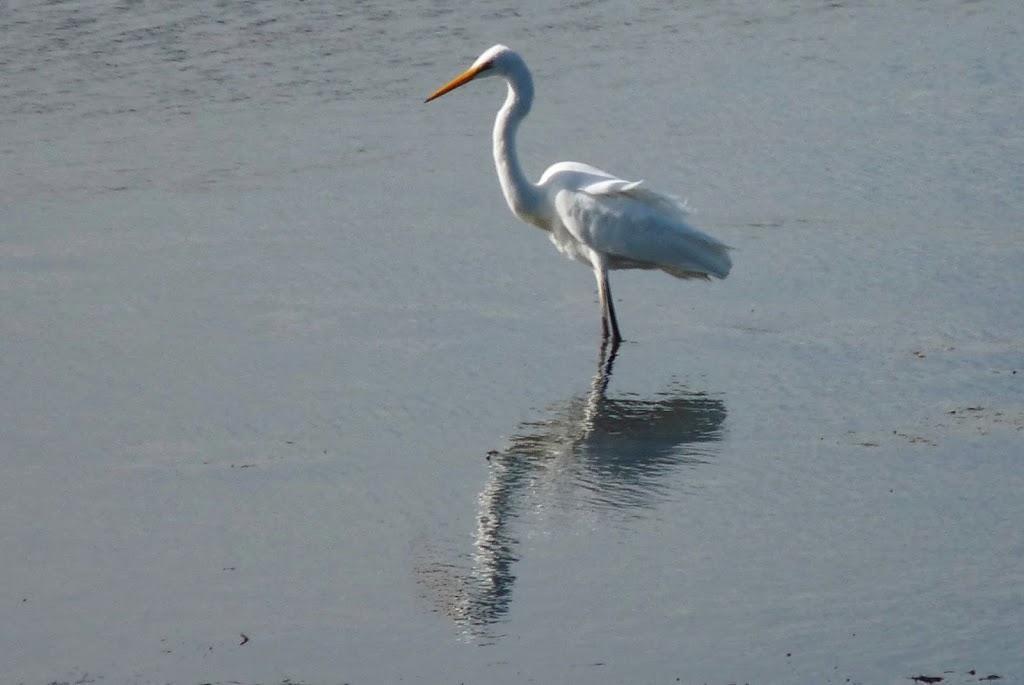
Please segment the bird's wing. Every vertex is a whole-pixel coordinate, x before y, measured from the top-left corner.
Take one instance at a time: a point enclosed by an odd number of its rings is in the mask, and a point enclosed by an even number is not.
[[[583,173],[582,169],[575,170],[580,175],[572,180],[586,181],[578,184],[565,184],[555,192],[554,203],[560,220],[577,241],[609,257],[611,268],[658,268],[680,278],[715,276],[724,279],[732,268],[727,245],[689,225],[685,205],[671,197],[646,189],[638,182],[630,182],[603,174]]]
[[[563,161],[551,165],[540,178],[539,182],[540,186],[554,186],[570,188],[578,188],[604,180],[618,180],[614,175],[584,163],[568,161]]]

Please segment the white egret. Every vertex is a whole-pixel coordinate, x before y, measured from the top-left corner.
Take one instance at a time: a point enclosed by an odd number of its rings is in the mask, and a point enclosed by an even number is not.
[[[687,224],[685,206],[673,198],[642,187],[640,182],[628,182],[588,165],[576,162],[558,162],[547,169],[536,184],[529,182],[520,165],[515,144],[517,129],[531,109],[535,91],[531,74],[522,56],[505,46],[496,44],[481,55],[470,68],[426,98],[428,102],[477,78],[500,76],[508,83],[508,95],[497,115],[493,132],[493,152],[501,189],[512,212],[520,219],[549,232],[551,241],[562,254],[592,267],[596,276],[602,315],[602,339],[617,347],[621,338],[608,281],[609,269],[659,269],[678,278],[725,278],[732,267],[727,245]]]

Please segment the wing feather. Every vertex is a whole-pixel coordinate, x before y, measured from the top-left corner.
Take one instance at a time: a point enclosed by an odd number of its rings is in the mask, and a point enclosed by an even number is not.
[[[631,182],[611,177],[600,172],[602,176],[590,175],[588,181],[572,187],[564,187],[556,193],[554,205],[563,224],[576,240],[608,256],[611,268],[633,268],[660,269],[679,278],[709,277],[725,278],[732,267],[727,245],[693,227],[688,222],[686,205],[673,198],[642,187],[641,182]],[[582,170],[566,169],[582,175]]]

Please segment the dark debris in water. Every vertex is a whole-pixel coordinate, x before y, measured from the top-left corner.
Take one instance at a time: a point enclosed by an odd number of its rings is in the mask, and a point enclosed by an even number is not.
[[[908,678],[914,682],[927,683],[929,684],[942,682],[945,679],[941,676],[917,675]],[[978,677],[978,681],[991,681],[1004,679],[1003,677],[997,674],[988,674],[990,675]],[[977,672],[974,668],[966,672],[966,675],[977,676]],[[952,671],[946,671],[947,674],[955,672]]]

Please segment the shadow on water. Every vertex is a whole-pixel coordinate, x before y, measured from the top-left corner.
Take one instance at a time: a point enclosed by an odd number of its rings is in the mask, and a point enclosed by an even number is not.
[[[461,564],[432,561],[417,568],[418,578],[438,607],[474,638],[487,642],[500,637],[495,628],[509,610],[515,577],[511,569],[517,560],[519,542],[510,528],[523,511],[553,507],[571,510],[640,510],[654,505],[660,492],[667,494],[666,475],[681,466],[706,464],[710,454],[709,443],[719,442],[727,412],[723,402],[700,393],[679,390],[645,399],[630,396],[611,398],[607,394],[617,350],[602,347],[597,371],[588,393],[550,406],[544,420],[522,423],[505,451],[489,455],[490,476],[478,499],[478,523],[471,560]]]

